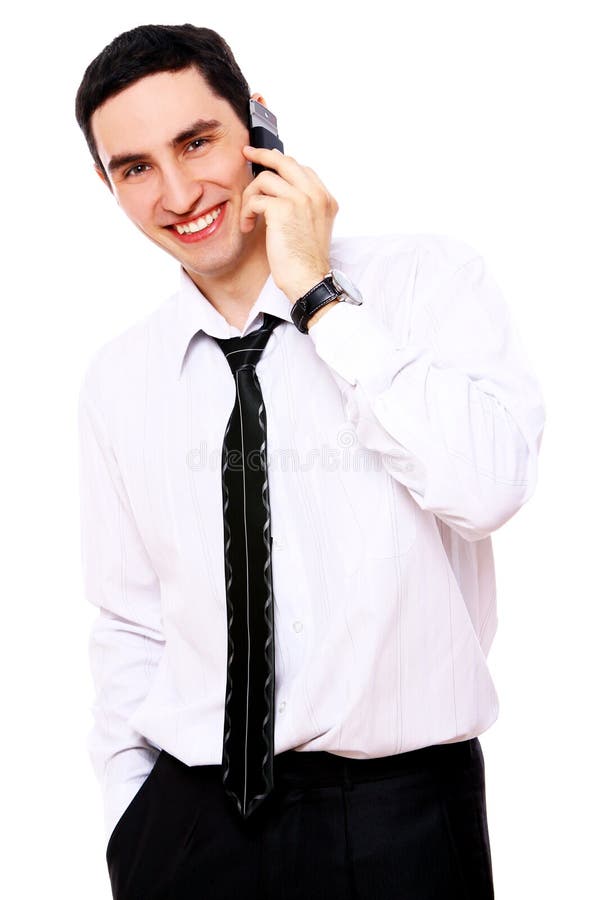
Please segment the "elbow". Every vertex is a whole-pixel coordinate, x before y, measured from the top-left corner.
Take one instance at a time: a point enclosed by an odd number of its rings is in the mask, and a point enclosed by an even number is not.
[[[538,481],[539,456],[542,440],[544,424],[544,410],[541,406],[541,419],[533,437],[526,438],[521,434],[520,448],[512,454],[511,465],[505,466],[501,470],[510,476],[502,478],[495,474],[487,477],[480,477],[467,527],[463,528],[466,539],[472,541],[480,540],[489,536],[500,528],[516,514],[534,494]]]
[[[447,522],[453,527],[467,540],[471,542],[478,541],[488,537],[499,529],[515,515],[533,495],[537,484],[537,467],[534,459],[529,468],[527,479],[519,483],[501,484],[494,482],[481,491],[478,502],[474,503],[472,507],[464,517],[454,523]]]
[[[500,528],[516,514],[533,495],[538,482],[538,465],[537,452],[530,450],[521,460],[512,480],[480,475],[468,485],[463,483],[463,490],[460,494],[454,493],[454,503],[443,510],[433,508],[432,511],[450,527],[457,532],[467,541],[473,542],[485,539]]]
[[[431,512],[467,541],[473,542],[485,539],[507,522],[533,496],[538,480],[538,459],[543,433],[543,413],[540,423],[525,436],[515,425],[511,425],[510,440],[488,444],[488,452],[468,457],[461,454],[446,455],[438,468],[423,469],[420,483],[406,487],[421,508]],[[473,464],[473,458],[478,459],[479,466]]]

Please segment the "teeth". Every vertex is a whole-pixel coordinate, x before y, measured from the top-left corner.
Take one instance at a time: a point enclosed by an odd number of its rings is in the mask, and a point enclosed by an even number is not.
[[[214,211],[210,212],[205,216],[199,218],[191,222],[180,225],[178,224],[174,226],[179,234],[190,233],[195,233],[200,231],[207,227],[217,218],[221,211],[221,207],[217,207]]]

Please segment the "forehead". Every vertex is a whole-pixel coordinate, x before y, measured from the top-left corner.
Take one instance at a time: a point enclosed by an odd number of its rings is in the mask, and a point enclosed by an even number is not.
[[[230,122],[235,114],[229,102],[213,93],[206,81],[194,67],[177,72],[162,72],[146,76],[109,99],[94,112],[90,123],[102,162],[112,156],[125,151],[147,150],[169,143],[175,134],[191,122],[200,118],[217,119],[225,124]]]

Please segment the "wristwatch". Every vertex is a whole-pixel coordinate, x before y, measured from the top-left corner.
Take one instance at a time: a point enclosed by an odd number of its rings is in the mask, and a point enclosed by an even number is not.
[[[295,302],[291,309],[291,317],[297,328],[303,333],[308,333],[307,323],[317,310],[333,300],[338,300],[356,305],[361,305],[363,301],[362,295],[358,288],[343,272],[334,268],[325,275],[323,279]]]

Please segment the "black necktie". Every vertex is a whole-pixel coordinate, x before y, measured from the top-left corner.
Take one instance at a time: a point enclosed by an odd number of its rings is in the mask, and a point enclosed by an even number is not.
[[[225,568],[228,627],[227,685],[226,690],[222,765],[224,786],[244,820],[256,809],[273,788],[275,668],[270,518],[266,447],[267,436],[265,407],[255,368],[274,328],[283,321],[265,312],[262,327],[242,337],[215,339],[225,354],[234,376],[236,391],[235,403],[225,432],[222,456],[222,472]]]

